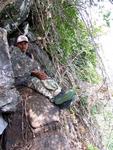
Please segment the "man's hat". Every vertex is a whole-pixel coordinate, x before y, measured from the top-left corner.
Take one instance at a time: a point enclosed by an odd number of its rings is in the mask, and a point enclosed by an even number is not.
[[[24,42],[29,42],[28,38],[24,35],[20,35],[19,37],[18,35],[17,42],[18,43],[23,42],[26,41]]]

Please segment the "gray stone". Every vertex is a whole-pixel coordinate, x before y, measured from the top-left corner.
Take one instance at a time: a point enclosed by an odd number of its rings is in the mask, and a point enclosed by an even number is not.
[[[0,13],[0,26],[1,26],[6,29],[8,33],[10,33],[14,31],[14,30],[19,28],[17,27],[24,21],[25,21],[29,14],[30,8],[32,1],[33,0],[16,0],[16,2],[12,4],[12,3],[7,5]]]
[[[16,110],[16,106],[19,100],[18,93],[15,88],[11,89],[10,88],[8,89],[4,89],[1,91],[0,92],[0,108],[2,112],[8,112],[6,111],[11,112]]]
[[[0,55],[1,53],[0,58],[0,108],[3,112],[10,111],[14,111],[17,103],[18,103],[19,98],[19,94],[18,93],[14,87],[14,83],[12,67],[10,59],[9,50],[7,40],[7,34],[6,30],[5,30],[1,28],[0,29]]]
[[[1,52],[0,59],[0,88],[1,86],[5,88],[5,87],[9,87],[13,84],[14,80],[13,77],[13,73],[11,65],[11,62],[9,61],[10,57],[9,52],[7,40],[7,34],[6,30],[5,30],[1,28],[0,29],[0,54]]]
[[[1,135],[7,126],[8,125],[6,121],[3,119],[2,115],[0,115],[0,135]]]

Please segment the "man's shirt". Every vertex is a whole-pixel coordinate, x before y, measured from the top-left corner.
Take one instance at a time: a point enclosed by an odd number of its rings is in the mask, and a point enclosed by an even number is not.
[[[31,72],[35,70],[39,70],[40,68],[38,62],[37,62],[33,59],[31,57],[30,58],[28,54],[24,53],[17,47],[12,47],[10,53],[11,57],[12,67],[14,72],[14,76],[16,79],[19,78],[17,79],[21,78],[23,80],[29,77],[30,75],[31,77]]]

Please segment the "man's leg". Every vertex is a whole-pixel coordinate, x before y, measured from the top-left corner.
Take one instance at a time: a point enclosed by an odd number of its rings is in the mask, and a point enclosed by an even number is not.
[[[28,85],[27,86],[33,89],[47,97],[52,101],[50,102],[54,102],[56,105],[60,105],[68,101],[70,101],[70,102],[74,100],[75,100],[76,95],[75,90],[71,89],[66,92],[64,92],[61,88],[53,79],[49,80],[45,81],[47,80],[39,80],[38,78],[34,77],[32,78],[28,81]]]
[[[47,97],[51,99],[53,98],[53,93],[51,92],[47,89],[46,89],[41,81],[42,80],[37,79],[39,78],[34,77],[32,78],[28,81],[28,86],[27,84],[28,87],[33,89]]]
[[[76,96],[75,90],[71,89],[69,89],[69,90],[65,92],[62,90],[62,92],[58,94],[58,95],[54,97],[54,102],[56,105],[60,105],[66,102],[70,101],[70,102],[74,100],[75,100]]]

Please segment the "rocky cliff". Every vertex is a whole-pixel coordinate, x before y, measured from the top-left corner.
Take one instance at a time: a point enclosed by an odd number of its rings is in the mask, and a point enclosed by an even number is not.
[[[0,49],[1,53],[0,58],[0,109],[3,115],[8,122],[8,126],[5,131],[3,136],[2,143],[3,150],[49,150],[88,150],[87,144],[91,143],[98,147],[101,150],[103,150],[103,146],[101,142],[101,138],[100,134],[96,128],[92,130],[93,123],[82,110],[78,102],[72,107],[68,109],[60,109],[56,106],[52,104],[49,100],[42,95],[32,90],[25,87],[15,87],[14,85],[13,72],[10,59],[9,51],[10,51],[9,47],[13,44],[15,44],[15,37],[18,35],[26,32],[27,36],[29,37],[30,43],[30,50],[33,54],[35,59],[39,62],[43,69],[51,76],[55,76],[55,69],[52,61],[49,55],[44,49],[40,49],[37,38],[34,33],[28,30],[28,26],[29,22],[28,16],[30,15],[30,10],[32,7],[34,1],[26,0],[18,0],[11,2],[13,1],[0,2],[3,4],[0,11]],[[38,123],[38,125],[34,129],[29,119],[33,119],[34,115]],[[86,122],[83,120],[87,120]]]

